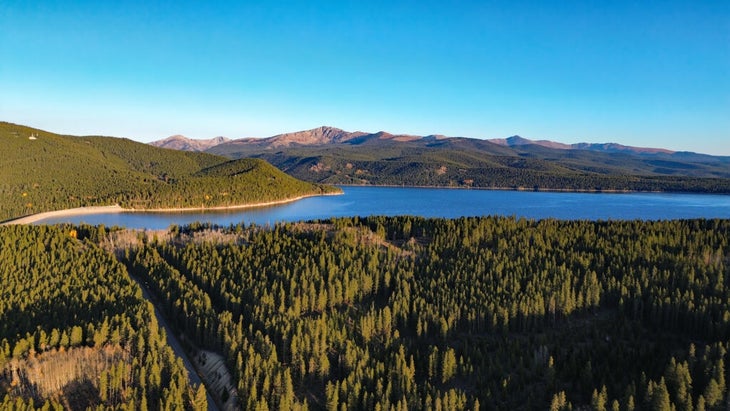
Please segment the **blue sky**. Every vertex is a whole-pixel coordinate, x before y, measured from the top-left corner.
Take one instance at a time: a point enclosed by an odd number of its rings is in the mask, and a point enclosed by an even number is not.
[[[147,142],[180,133],[193,138],[264,136],[328,125],[354,130],[496,138],[514,135],[565,142],[608,142],[730,155],[730,1],[616,1],[496,2],[426,1],[190,2],[22,1],[4,0],[0,7],[0,119],[62,133],[115,135]]]

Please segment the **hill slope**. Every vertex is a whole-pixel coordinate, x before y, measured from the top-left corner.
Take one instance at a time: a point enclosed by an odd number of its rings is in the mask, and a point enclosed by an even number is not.
[[[516,136],[505,139],[485,140],[460,137],[395,135],[384,132],[372,133],[350,132],[328,127],[259,139],[250,138],[230,141],[210,148],[208,152],[233,158],[254,157],[264,159],[295,177],[309,181],[339,184],[376,184],[515,188],[559,190],[600,190],[730,192],[730,158],[657,149],[624,146],[616,144],[565,144],[542,140],[535,141]]]
[[[0,202],[0,221],[40,212],[82,206],[119,204],[126,208],[145,209],[180,207],[204,207],[236,205],[279,200],[304,195],[321,193],[333,189],[300,181],[285,174],[260,159],[232,160],[217,155],[163,149],[125,139],[108,137],[82,137],[64,136],[14,124],[2,122],[0,126],[0,141],[5,152],[0,159]],[[234,173],[223,174],[207,171],[224,164],[227,170],[239,170]]]

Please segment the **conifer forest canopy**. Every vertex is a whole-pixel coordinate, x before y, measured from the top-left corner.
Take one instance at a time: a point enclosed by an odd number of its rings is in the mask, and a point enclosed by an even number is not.
[[[728,404],[725,363],[730,339],[730,299],[728,293],[730,251],[729,220],[625,221],[539,221],[500,217],[429,219],[414,217],[368,217],[263,226],[214,227],[198,224],[147,235],[114,228],[83,226],[0,226],[0,268],[3,296],[0,300],[0,396],[3,408],[21,409],[73,404],[73,408],[160,409],[175,406],[194,409],[204,403],[205,388],[190,384],[167,344],[131,275],[147,283],[172,326],[194,347],[220,353],[231,376],[240,409],[519,409],[720,410]],[[78,359],[79,369],[42,377],[36,372],[44,362],[62,362],[61,353]]]

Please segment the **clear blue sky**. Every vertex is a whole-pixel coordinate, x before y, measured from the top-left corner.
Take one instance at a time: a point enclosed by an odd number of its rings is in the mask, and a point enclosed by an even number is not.
[[[531,2],[366,1],[296,2],[250,1],[223,2],[33,1],[0,1],[0,119],[68,134],[105,134],[149,141],[180,133],[193,138],[264,136],[328,125],[350,130],[497,138],[513,135],[566,142],[608,142],[730,155],[730,1],[551,1]]]

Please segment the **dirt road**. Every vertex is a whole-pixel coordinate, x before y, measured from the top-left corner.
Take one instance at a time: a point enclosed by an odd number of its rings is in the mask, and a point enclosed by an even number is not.
[[[157,318],[159,326],[165,330],[167,338],[167,344],[171,346],[176,355],[182,359],[188,372],[190,382],[194,384],[202,384],[202,380],[193,366],[175,333],[169,325],[158,308],[157,301],[153,298],[144,284],[132,275],[129,276],[142,288],[144,298],[152,303],[154,307],[154,312]],[[220,411],[213,399],[210,393],[206,389],[208,407],[208,411]]]

